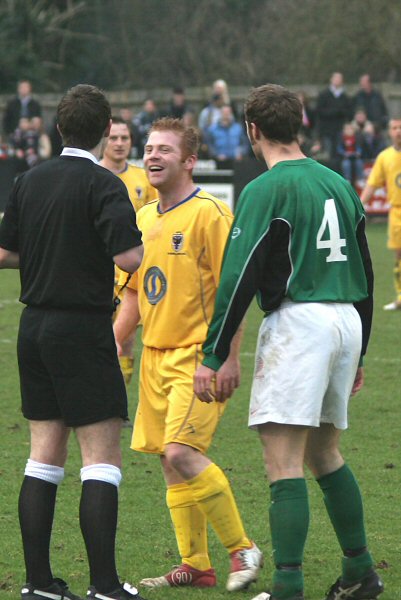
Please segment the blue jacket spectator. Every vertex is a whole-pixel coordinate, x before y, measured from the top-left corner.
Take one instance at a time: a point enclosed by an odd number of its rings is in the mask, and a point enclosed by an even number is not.
[[[241,160],[248,152],[249,146],[243,129],[239,122],[234,120],[232,109],[230,105],[224,105],[221,110],[221,114],[219,119],[215,124],[210,126],[207,131],[207,142],[210,156],[219,162],[226,161]]]

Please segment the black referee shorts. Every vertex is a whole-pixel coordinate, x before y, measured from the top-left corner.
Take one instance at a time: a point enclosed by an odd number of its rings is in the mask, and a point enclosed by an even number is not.
[[[40,420],[63,419],[67,426],[75,427],[89,424],[115,417],[127,418],[127,398],[125,386],[119,365],[110,314],[59,310],[26,307],[22,313],[18,338],[18,355],[23,415],[30,420]]]

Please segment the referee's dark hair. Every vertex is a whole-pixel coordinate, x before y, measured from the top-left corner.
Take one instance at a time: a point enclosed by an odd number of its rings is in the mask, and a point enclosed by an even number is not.
[[[271,84],[268,84],[252,89],[245,103],[244,108],[245,119],[248,124],[253,123],[259,128],[265,138],[273,142],[277,142],[287,144],[297,140],[297,136],[302,123],[302,105],[299,99],[295,93],[279,85]]]
[[[57,109],[57,121],[62,138],[64,146],[82,148],[80,149],[91,150],[96,146],[102,138],[111,118],[111,107],[103,92],[94,86],[85,84],[79,84],[69,89],[60,102]]]

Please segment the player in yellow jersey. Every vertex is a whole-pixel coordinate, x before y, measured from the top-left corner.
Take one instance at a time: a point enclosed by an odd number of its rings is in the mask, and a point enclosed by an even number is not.
[[[116,341],[119,347],[136,326],[140,313],[143,325],[143,352],[141,361],[139,399],[131,447],[139,451],[159,454],[167,487],[167,503],[175,531],[182,564],[165,575],[144,579],[141,583],[148,587],[171,586],[209,587],[216,585],[216,576],[209,559],[207,537],[207,523],[211,524],[231,557],[231,570],[226,587],[231,592],[245,588],[257,578],[262,562],[262,553],[246,535],[228,480],[221,469],[205,456],[224,407],[224,402],[239,384],[239,359],[240,331],[235,336],[227,362],[215,381],[215,400],[212,411],[194,396],[192,377],[202,359],[201,346],[205,338],[213,309],[225,244],[232,222],[232,215],[227,205],[197,187],[191,179],[200,141],[197,131],[175,119],[165,118],[153,123],[144,154],[145,169],[151,183],[159,191],[159,199],[146,205],[138,212],[138,226],[142,232],[145,250],[143,267],[128,285],[115,326]]]
[[[125,184],[128,190],[129,196],[136,212],[145,204],[157,197],[157,191],[150,183],[144,170],[127,162],[130,154],[131,146],[131,137],[128,124],[121,117],[113,116],[110,135],[103,153],[103,157],[100,164],[118,176]]]
[[[394,250],[395,255],[394,279],[396,294],[396,300],[382,307],[386,310],[401,310],[401,118],[391,119],[389,123],[389,133],[392,145],[380,153],[377,158],[361,196],[362,203],[368,202],[374,193],[376,188],[386,186],[387,190],[387,194],[390,206],[388,225],[388,248]]]
[[[157,192],[149,182],[145,172],[142,168],[129,164],[127,160],[130,154],[131,146],[131,137],[128,125],[122,118],[113,116],[110,134],[106,144],[100,164],[115,174],[123,181],[127,188],[130,199],[134,207],[136,212],[145,204],[157,197]],[[134,335],[126,340],[119,358],[121,368],[126,385],[130,382],[133,371],[133,353]],[[116,279],[118,282],[119,274],[118,267],[116,270]],[[115,289],[116,293],[118,293],[118,288]]]

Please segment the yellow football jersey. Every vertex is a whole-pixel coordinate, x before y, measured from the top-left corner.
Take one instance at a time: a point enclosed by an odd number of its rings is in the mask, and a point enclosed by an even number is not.
[[[127,163],[126,169],[117,176],[123,181],[126,186],[132,203],[136,212],[148,202],[157,198],[157,191],[149,182],[144,169]]]
[[[386,186],[387,190],[388,201],[392,206],[401,207],[401,151],[397,151],[393,146],[391,146],[380,153],[377,157],[367,182],[370,185],[374,187],[381,187]]]
[[[159,210],[159,201],[154,201],[144,206],[137,215],[138,228],[142,231],[144,247],[144,257],[141,266],[128,285],[138,291],[139,305],[143,327],[143,342],[146,346],[162,349],[183,347],[202,343],[205,339],[209,322],[213,312],[215,296],[218,284],[225,245],[232,222],[233,216],[227,205],[198,187],[192,195],[162,214]],[[123,273],[119,283],[126,277]]]

